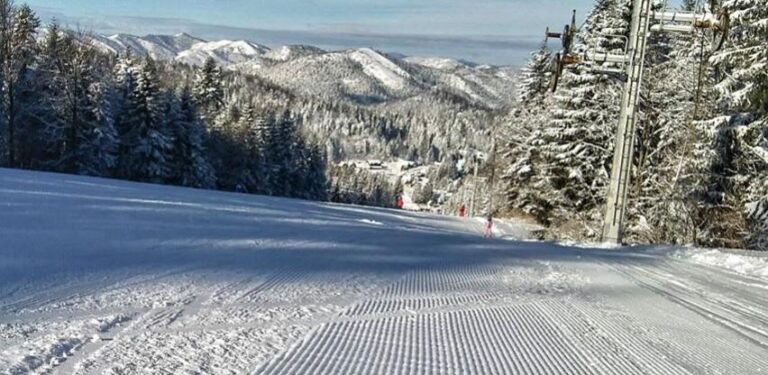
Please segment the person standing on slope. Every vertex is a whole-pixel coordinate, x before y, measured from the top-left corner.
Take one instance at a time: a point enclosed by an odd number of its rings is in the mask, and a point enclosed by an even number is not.
[[[396,202],[395,202],[397,210],[398,209],[403,209],[404,205],[404,201],[401,195],[398,195],[396,198]]]
[[[489,215],[485,224],[484,231],[484,237],[487,238],[492,238],[493,236],[493,220],[492,216]]]

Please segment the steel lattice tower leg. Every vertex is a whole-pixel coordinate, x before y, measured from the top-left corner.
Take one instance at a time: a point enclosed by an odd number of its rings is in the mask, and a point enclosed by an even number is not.
[[[623,93],[620,117],[615,139],[615,145],[610,184],[607,194],[605,219],[602,237],[604,242],[621,244],[622,240],[628,189],[630,182],[636,130],[637,109],[643,74],[650,20],[651,0],[634,0],[630,36],[629,54],[630,60],[627,69],[627,80]]]

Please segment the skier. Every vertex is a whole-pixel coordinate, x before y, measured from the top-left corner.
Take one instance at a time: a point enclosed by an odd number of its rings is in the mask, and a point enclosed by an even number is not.
[[[398,195],[396,198],[396,202],[395,202],[397,210],[398,209],[403,209],[404,205],[404,202],[402,196]]]
[[[235,185],[235,192],[240,193],[246,193],[246,191],[243,185],[239,183]]]
[[[459,217],[463,218],[465,217],[466,209],[465,205],[463,204],[461,204],[459,208],[458,214],[459,212]]]
[[[492,238],[493,236],[493,220],[492,216],[489,215],[486,222],[484,230],[484,237],[487,238]]]

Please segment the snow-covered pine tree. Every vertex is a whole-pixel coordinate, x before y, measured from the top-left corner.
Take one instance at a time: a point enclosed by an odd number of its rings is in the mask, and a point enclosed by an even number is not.
[[[268,153],[268,149],[267,151],[269,134],[272,128],[271,124],[274,120],[270,119],[270,116],[264,114],[260,114],[255,117],[256,120],[251,127],[250,132],[251,138],[254,145],[257,149],[256,151],[263,159]],[[264,168],[263,164],[261,168]]]
[[[177,169],[184,161],[179,152],[181,152],[178,148],[183,141],[184,135],[184,130],[181,124],[181,111],[179,99],[173,90],[169,89],[159,89],[158,95],[162,98],[158,102],[161,106],[158,118],[162,123],[160,127],[164,132],[170,142],[169,154],[167,159],[171,172],[167,181],[174,183],[179,183],[176,175]]]
[[[5,129],[5,147],[7,151],[6,162],[11,167],[17,166],[17,159],[19,120],[21,113],[29,104],[23,101],[28,98],[32,83],[29,78],[29,70],[36,56],[37,46],[37,32],[40,22],[36,15],[27,4],[15,8],[12,1],[4,0],[0,4],[0,57],[0,67],[2,71],[0,83],[0,114],[4,115],[0,123]]]
[[[293,147],[291,155],[291,168],[289,174],[289,180],[288,185],[291,189],[286,194],[287,196],[299,198],[307,198],[307,194],[310,189],[310,182],[307,177],[309,170],[308,160],[310,151],[304,139],[299,133],[294,136]]]
[[[209,158],[217,177],[217,186],[221,189],[230,191],[234,191],[238,183],[239,173],[238,166],[241,159],[241,140],[238,139],[236,129],[242,113],[236,103],[228,103],[224,110],[216,117],[212,124],[202,123],[208,125],[205,140],[205,148],[209,154]]]
[[[296,132],[295,123],[288,112],[274,117],[266,137],[265,136],[266,151],[266,155],[264,159],[266,166],[266,176],[267,185],[272,195],[287,195],[291,190],[291,175],[294,169],[294,156],[296,148]]]
[[[78,163],[78,174],[103,177],[112,177],[116,171],[120,140],[114,121],[114,110],[112,104],[115,97],[114,86],[106,73],[97,79],[89,82],[87,89],[86,107],[83,114],[85,125],[83,130]]]
[[[207,157],[204,145],[205,130],[198,116],[197,107],[190,88],[185,86],[180,91],[178,99],[173,101],[178,103],[178,110],[175,122],[172,127],[174,143],[173,156],[175,180],[178,185],[206,189],[213,189],[216,185],[215,172]]]
[[[34,60],[37,50],[37,31],[40,26],[40,21],[36,14],[27,4],[23,4],[16,9],[13,16],[12,30],[12,34],[10,42],[12,63],[17,71],[21,73],[25,72],[30,66]]]
[[[216,62],[213,58],[208,58],[205,62],[203,67],[199,71],[194,84],[193,94],[198,104],[200,113],[202,120],[211,124],[224,106],[224,91],[222,85],[222,73]]]
[[[711,233],[712,244],[723,246],[749,246],[755,248],[768,249],[768,110],[766,102],[766,72],[768,64],[768,3],[761,0],[728,0],[723,3],[732,13],[732,29],[729,42],[722,51],[715,53],[711,60],[718,72],[719,80],[716,87],[720,94],[720,110],[724,116],[713,120],[720,125],[717,129],[716,160],[713,173],[719,173],[719,178],[713,193],[719,195],[720,208],[727,212],[725,221]]]
[[[264,120],[252,103],[248,103],[243,110],[238,122],[236,126],[233,130],[235,136],[241,143],[241,148],[235,161],[236,164],[235,169],[238,176],[238,183],[244,186],[250,192],[264,192],[264,157],[262,153],[264,140],[260,128]]]
[[[95,175],[108,172],[100,167],[102,163],[110,164],[112,160],[101,161],[92,159],[101,152],[92,148],[99,147],[99,129],[112,128],[111,115],[102,113],[98,107],[104,103],[100,102],[94,87],[98,82],[99,78],[95,77],[97,66],[95,49],[85,45],[82,36],[77,36],[70,32],[66,32],[61,42],[64,47],[65,54],[58,63],[54,74],[60,83],[60,91],[62,95],[52,99],[54,110],[60,120],[53,123],[61,126],[51,134],[56,134],[50,139],[57,139],[63,145],[61,158],[57,161],[58,170],[73,173]]]
[[[537,51],[533,52],[525,67],[521,71],[518,77],[519,82],[517,88],[518,102],[522,104],[529,103],[539,98],[546,92],[550,85],[552,64],[552,53],[545,40]]]
[[[126,98],[121,119],[121,125],[127,132],[123,141],[129,147],[129,154],[120,156],[127,159],[125,165],[128,169],[124,171],[126,178],[133,180],[156,183],[163,183],[171,177],[171,154],[173,141],[168,129],[164,128],[163,113],[163,97],[158,86],[159,77],[155,61],[146,55],[141,65],[136,71],[136,79],[135,88]]]
[[[116,96],[115,108],[122,108],[128,98],[136,88],[137,74],[137,67],[135,58],[130,48],[126,52],[117,58],[114,69]],[[124,136],[129,129],[122,129],[122,121],[120,121],[121,112],[117,112],[115,120],[120,126],[118,129],[121,136]]]
[[[534,52],[522,72],[517,92],[519,96],[517,105],[502,121],[502,136],[506,141],[502,154],[507,166],[502,175],[500,183],[505,191],[506,206],[517,213],[532,216],[538,221],[547,224],[549,219],[551,207],[548,201],[541,196],[542,188],[547,183],[539,177],[537,172],[539,165],[537,145],[539,145],[541,132],[546,125],[545,109],[551,105],[551,97],[547,95],[551,78],[552,56],[547,44],[543,43],[538,51]]]
[[[49,29],[43,42],[35,76],[35,103],[28,106],[29,116],[25,118],[27,130],[24,135],[44,146],[34,152],[25,147],[24,154],[36,159],[44,168],[64,172],[97,176],[110,176],[114,167],[118,142],[112,118],[111,102],[112,98],[106,62],[88,42],[87,36],[69,31],[63,32],[55,25]]]
[[[137,62],[130,48],[125,53],[117,57],[113,70],[115,85],[115,94],[113,102],[115,128],[116,128],[120,142],[118,153],[117,177],[127,178],[130,169],[129,165],[132,151],[131,146],[128,142],[129,133],[132,126],[131,122],[129,121],[127,108],[129,100],[136,88],[138,76],[138,69]]]
[[[63,96],[62,83],[56,73],[58,63],[64,58],[65,50],[63,41],[64,34],[56,22],[48,26],[47,31],[39,43],[35,69],[29,72],[31,84],[30,97],[26,104],[20,120],[24,125],[19,131],[19,166],[27,168],[43,169],[48,170],[53,169],[55,161],[61,154],[62,143],[55,144],[49,136],[51,130],[61,126],[57,123],[60,119],[54,110],[54,102]]]
[[[6,80],[6,71],[7,61],[10,55],[10,39],[12,30],[13,4],[12,0],[0,0],[0,165],[10,166],[10,162],[8,153],[8,132],[6,107],[7,97],[5,93],[4,87]]]
[[[312,144],[305,154],[303,162],[305,166],[303,174],[304,181],[303,183],[305,191],[304,197],[308,199],[324,201],[328,199],[328,183],[326,175],[326,161],[324,158],[322,150],[319,146]]]
[[[49,40],[63,35],[54,31],[51,35],[46,32],[40,41],[31,41],[35,47],[27,52],[33,55],[33,62],[26,71],[22,80],[17,87],[17,97],[15,101],[18,106],[15,149],[15,165],[20,168],[46,168],[47,157],[50,151],[43,131],[52,114],[49,98],[53,98],[53,95],[48,95],[51,91],[46,90],[47,86],[51,81],[51,74],[52,70],[48,64],[56,60],[48,58],[57,53],[50,53]],[[56,30],[58,26],[54,23],[49,29]]]

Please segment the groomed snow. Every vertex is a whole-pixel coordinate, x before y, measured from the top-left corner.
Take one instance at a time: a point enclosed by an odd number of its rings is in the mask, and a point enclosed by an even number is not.
[[[688,248],[676,251],[671,255],[677,258],[692,261],[704,265],[723,268],[746,275],[761,277],[768,279],[768,253],[763,257],[750,256],[742,255],[711,249]]]
[[[766,374],[768,337],[768,281],[639,249],[599,249],[514,240],[526,237],[525,227],[510,221],[497,221],[497,239],[482,239],[482,221],[397,211],[138,184],[108,180],[0,169],[0,374],[608,374]]]

